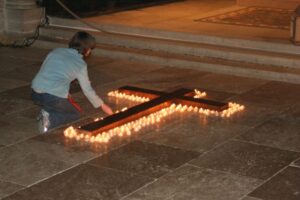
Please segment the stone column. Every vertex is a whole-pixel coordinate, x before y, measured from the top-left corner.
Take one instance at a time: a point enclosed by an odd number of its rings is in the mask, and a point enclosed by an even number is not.
[[[35,0],[0,0],[1,1],[3,1],[4,15],[4,31],[6,35],[10,36],[14,36],[23,37],[33,35],[35,31],[37,26],[39,23],[42,16],[43,11],[42,8],[38,8],[35,2]]]
[[[4,8],[3,10],[4,4],[4,0],[0,0],[0,34],[2,34],[4,30]]]

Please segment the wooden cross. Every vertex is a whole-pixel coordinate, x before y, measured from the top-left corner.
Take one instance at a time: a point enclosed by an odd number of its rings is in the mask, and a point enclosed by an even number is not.
[[[228,103],[219,102],[211,100],[199,98],[194,98],[195,93],[194,90],[186,89],[184,88],[173,91],[175,92],[168,93],[135,87],[129,86],[118,88],[118,92],[128,95],[134,95],[140,97],[144,97],[150,100],[130,108],[122,112],[117,113],[107,117],[102,120],[89,123],[80,127],[79,129],[85,131],[92,133],[92,135],[95,135],[125,124],[158,111],[169,106],[174,103],[183,105],[196,107],[220,112],[229,108]]]

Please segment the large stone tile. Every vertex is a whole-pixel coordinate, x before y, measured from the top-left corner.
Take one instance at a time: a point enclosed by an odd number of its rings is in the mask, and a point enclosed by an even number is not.
[[[299,200],[300,198],[300,168],[290,167],[289,167],[284,170],[275,176],[273,177],[261,186],[252,192],[251,191],[250,196],[257,197],[266,200]]]
[[[28,47],[30,48],[1,48],[0,51],[1,56],[9,58],[12,60],[19,60],[21,61],[20,64],[24,63],[24,61],[30,61],[30,63],[35,62],[39,62],[43,61],[46,56],[50,50],[32,47]]]
[[[164,127],[157,131],[153,131],[148,134],[144,135],[142,138],[143,141],[148,141],[153,143],[164,144],[164,145],[177,147],[183,149],[191,150],[200,152],[204,152],[211,149],[220,144],[223,143],[231,138],[244,132],[249,129],[247,126],[243,126],[236,123],[228,124],[216,121],[212,118],[198,115],[200,114],[188,113],[173,114],[176,115],[181,115],[178,119],[174,119],[168,124]]]
[[[6,78],[0,78],[0,92],[3,92],[7,90],[13,89],[27,85],[28,85],[28,82],[20,80],[14,80]]]
[[[292,84],[280,82],[270,82],[260,87],[250,91],[237,97],[236,99],[241,100],[243,100],[259,104],[268,105],[274,105],[291,106],[291,105],[299,103],[300,97],[300,85],[296,84]]]
[[[135,141],[116,150],[110,152],[89,162],[90,164],[102,167],[107,167],[125,171],[156,178],[161,176],[164,174],[169,172],[199,155],[198,153],[159,145],[139,141]]]
[[[17,116],[28,118],[35,121],[36,123],[37,116],[38,116],[41,109],[39,106],[35,106],[31,107],[22,111],[19,112],[15,115],[19,115]],[[32,127],[34,128],[38,127],[36,126],[37,127]]]
[[[97,56],[93,56],[93,55],[89,57],[85,60],[88,65],[88,68],[100,68],[104,65],[115,61],[115,60],[109,58]]]
[[[16,184],[4,181],[1,181],[0,179],[0,199],[2,199],[2,198],[11,194],[25,187]]]
[[[265,145],[287,150],[296,151],[300,152],[300,120],[295,119],[290,117],[276,117],[252,129],[246,133],[237,138],[237,139],[248,141]]]
[[[20,80],[24,81],[28,83],[30,83],[38,72],[41,66],[40,64],[29,64],[27,65],[22,65],[9,71],[4,74],[1,74],[2,77],[8,79],[16,80]]]
[[[8,200],[18,199],[27,200],[47,200],[51,199],[62,200],[70,199],[75,200],[117,200],[141,187],[147,183],[152,181],[152,179],[148,177],[127,173],[105,168],[100,168],[88,165],[81,165],[49,179],[15,194],[5,199]]]
[[[1,131],[0,138],[0,144],[4,145],[8,145],[16,143],[21,141],[39,134],[37,126],[37,123],[35,119],[31,119],[24,117],[16,115],[6,115],[8,116],[4,116],[0,117],[0,119],[3,123],[3,126],[0,126],[0,133]]]
[[[141,62],[137,62],[128,60],[115,60],[115,61],[107,63],[103,65],[99,65],[98,63],[94,64],[93,64],[92,68],[99,71],[100,72],[106,73],[110,72],[111,74],[110,75],[116,78],[123,78],[135,76],[135,75],[152,71],[163,67],[159,65],[158,65]]]
[[[232,124],[236,124],[250,127],[254,127],[266,121],[271,119],[275,116],[278,116],[285,115],[284,112],[289,108],[279,105],[278,106],[272,105],[265,105],[257,104],[245,101],[240,101],[236,100],[238,101],[232,101],[240,104],[245,106],[245,110],[238,112],[231,116],[227,118],[215,117],[214,120],[219,122],[217,123],[223,123],[228,125]]]
[[[158,179],[158,180],[125,198],[127,200],[136,200],[140,199],[149,200],[177,199],[188,200],[217,200],[221,199],[228,200],[237,200],[254,189],[261,181],[256,179],[235,175],[213,170],[206,169],[202,169],[190,165],[186,165]]]
[[[180,69],[169,67],[164,67],[166,68],[159,69],[146,73],[142,74],[138,77],[135,77],[135,78],[131,80],[131,85],[138,86],[136,87],[141,87],[163,91],[166,90],[171,90],[171,89],[183,87],[184,83],[189,81],[192,78],[197,78],[201,79],[206,73],[188,69]]]
[[[242,77],[218,74],[208,74],[198,79],[192,78],[190,81],[197,86],[202,88],[207,89],[224,92],[239,94],[243,93],[258,87],[268,82],[268,81],[258,79],[254,79]]]
[[[0,115],[6,115],[20,112],[33,106],[34,105],[32,101],[18,98],[6,96],[1,96],[0,94]]]
[[[52,176],[73,166],[88,160],[96,156],[95,154],[85,151],[74,151],[70,148],[66,148],[63,146],[41,142],[34,140],[28,140],[28,141],[0,149],[0,179],[3,180],[19,184],[25,186],[31,185],[37,182]]]
[[[21,99],[27,100],[31,101],[31,92],[32,90],[30,85],[26,85],[26,86],[19,87],[12,89],[6,90],[0,93],[0,97],[9,97]]]
[[[35,61],[26,59],[22,59],[16,58],[13,56],[11,55],[5,56],[1,51],[0,56],[0,76],[4,76],[7,73],[11,71],[21,67],[22,66],[26,67],[27,66],[34,64],[39,64],[43,61]]]
[[[161,66],[142,63],[129,61],[125,60],[120,60],[122,61],[117,61],[109,63],[102,65],[95,66],[89,69],[89,76],[91,81],[94,86],[98,85],[102,85],[108,83],[122,80],[123,79],[127,79],[132,78],[134,79],[141,74],[145,74],[146,72],[160,68],[161,68]]]
[[[248,143],[236,141],[231,141],[209,152],[192,161],[191,163],[201,167],[209,168],[228,172],[260,179],[266,179],[270,177],[278,171],[284,167],[288,165],[300,156],[300,153],[288,151],[281,150],[269,147],[262,146]]]

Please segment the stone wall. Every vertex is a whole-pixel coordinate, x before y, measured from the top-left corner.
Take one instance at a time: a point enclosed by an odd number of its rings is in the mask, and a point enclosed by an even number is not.
[[[300,0],[237,0],[237,4],[241,6],[255,6],[272,7],[278,8],[291,9],[295,9],[299,4],[300,6]]]
[[[4,13],[3,10],[4,12],[3,8],[4,4],[4,0],[0,0],[0,34],[2,34],[4,30]]]
[[[0,0],[3,10],[3,14],[1,18],[3,22],[2,25],[5,34],[11,36],[27,36],[32,35],[35,31],[36,28],[40,21],[42,14],[42,9],[37,7],[36,4],[35,0]]]

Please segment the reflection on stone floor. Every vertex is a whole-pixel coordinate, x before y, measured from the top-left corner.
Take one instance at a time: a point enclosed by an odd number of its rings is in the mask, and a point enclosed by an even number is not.
[[[37,131],[35,117],[39,110],[30,100],[30,80],[47,52],[32,48],[24,50],[0,49],[0,114],[0,199],[85,199],[225,199],[232,200],[245,199],[299,199],[300,153],[300,126],[299,85],[214,74],[185,69],[179,69],[126,61],[92,57],[89,61],[91,78],[95,89],[114,110],[136,105],[126,100],[118,100],[105,96],[108,92],[125,85],[131,85],[164,91],[172,91],[181,87],[198,88],[208,93],[208,98],[224,101],[234,101],[246,105],[246,110],[229,118],[206,117],[191,113],[175,114],[167,118],[163,123],[149,127],[129,137],[115,137],[108,144],[94,145],[68,140],[63,135],[64,127],[59,128],[46,135],[39,135]],[[99,110],[94,110],[80,90],[75,88],[72,95],[84,109],[82,119],[75,124],[82,124],[105,115]],[[26,65],[27,69],[22,70],[21,64]],[[274,187],[283,189],[274,191]]]

